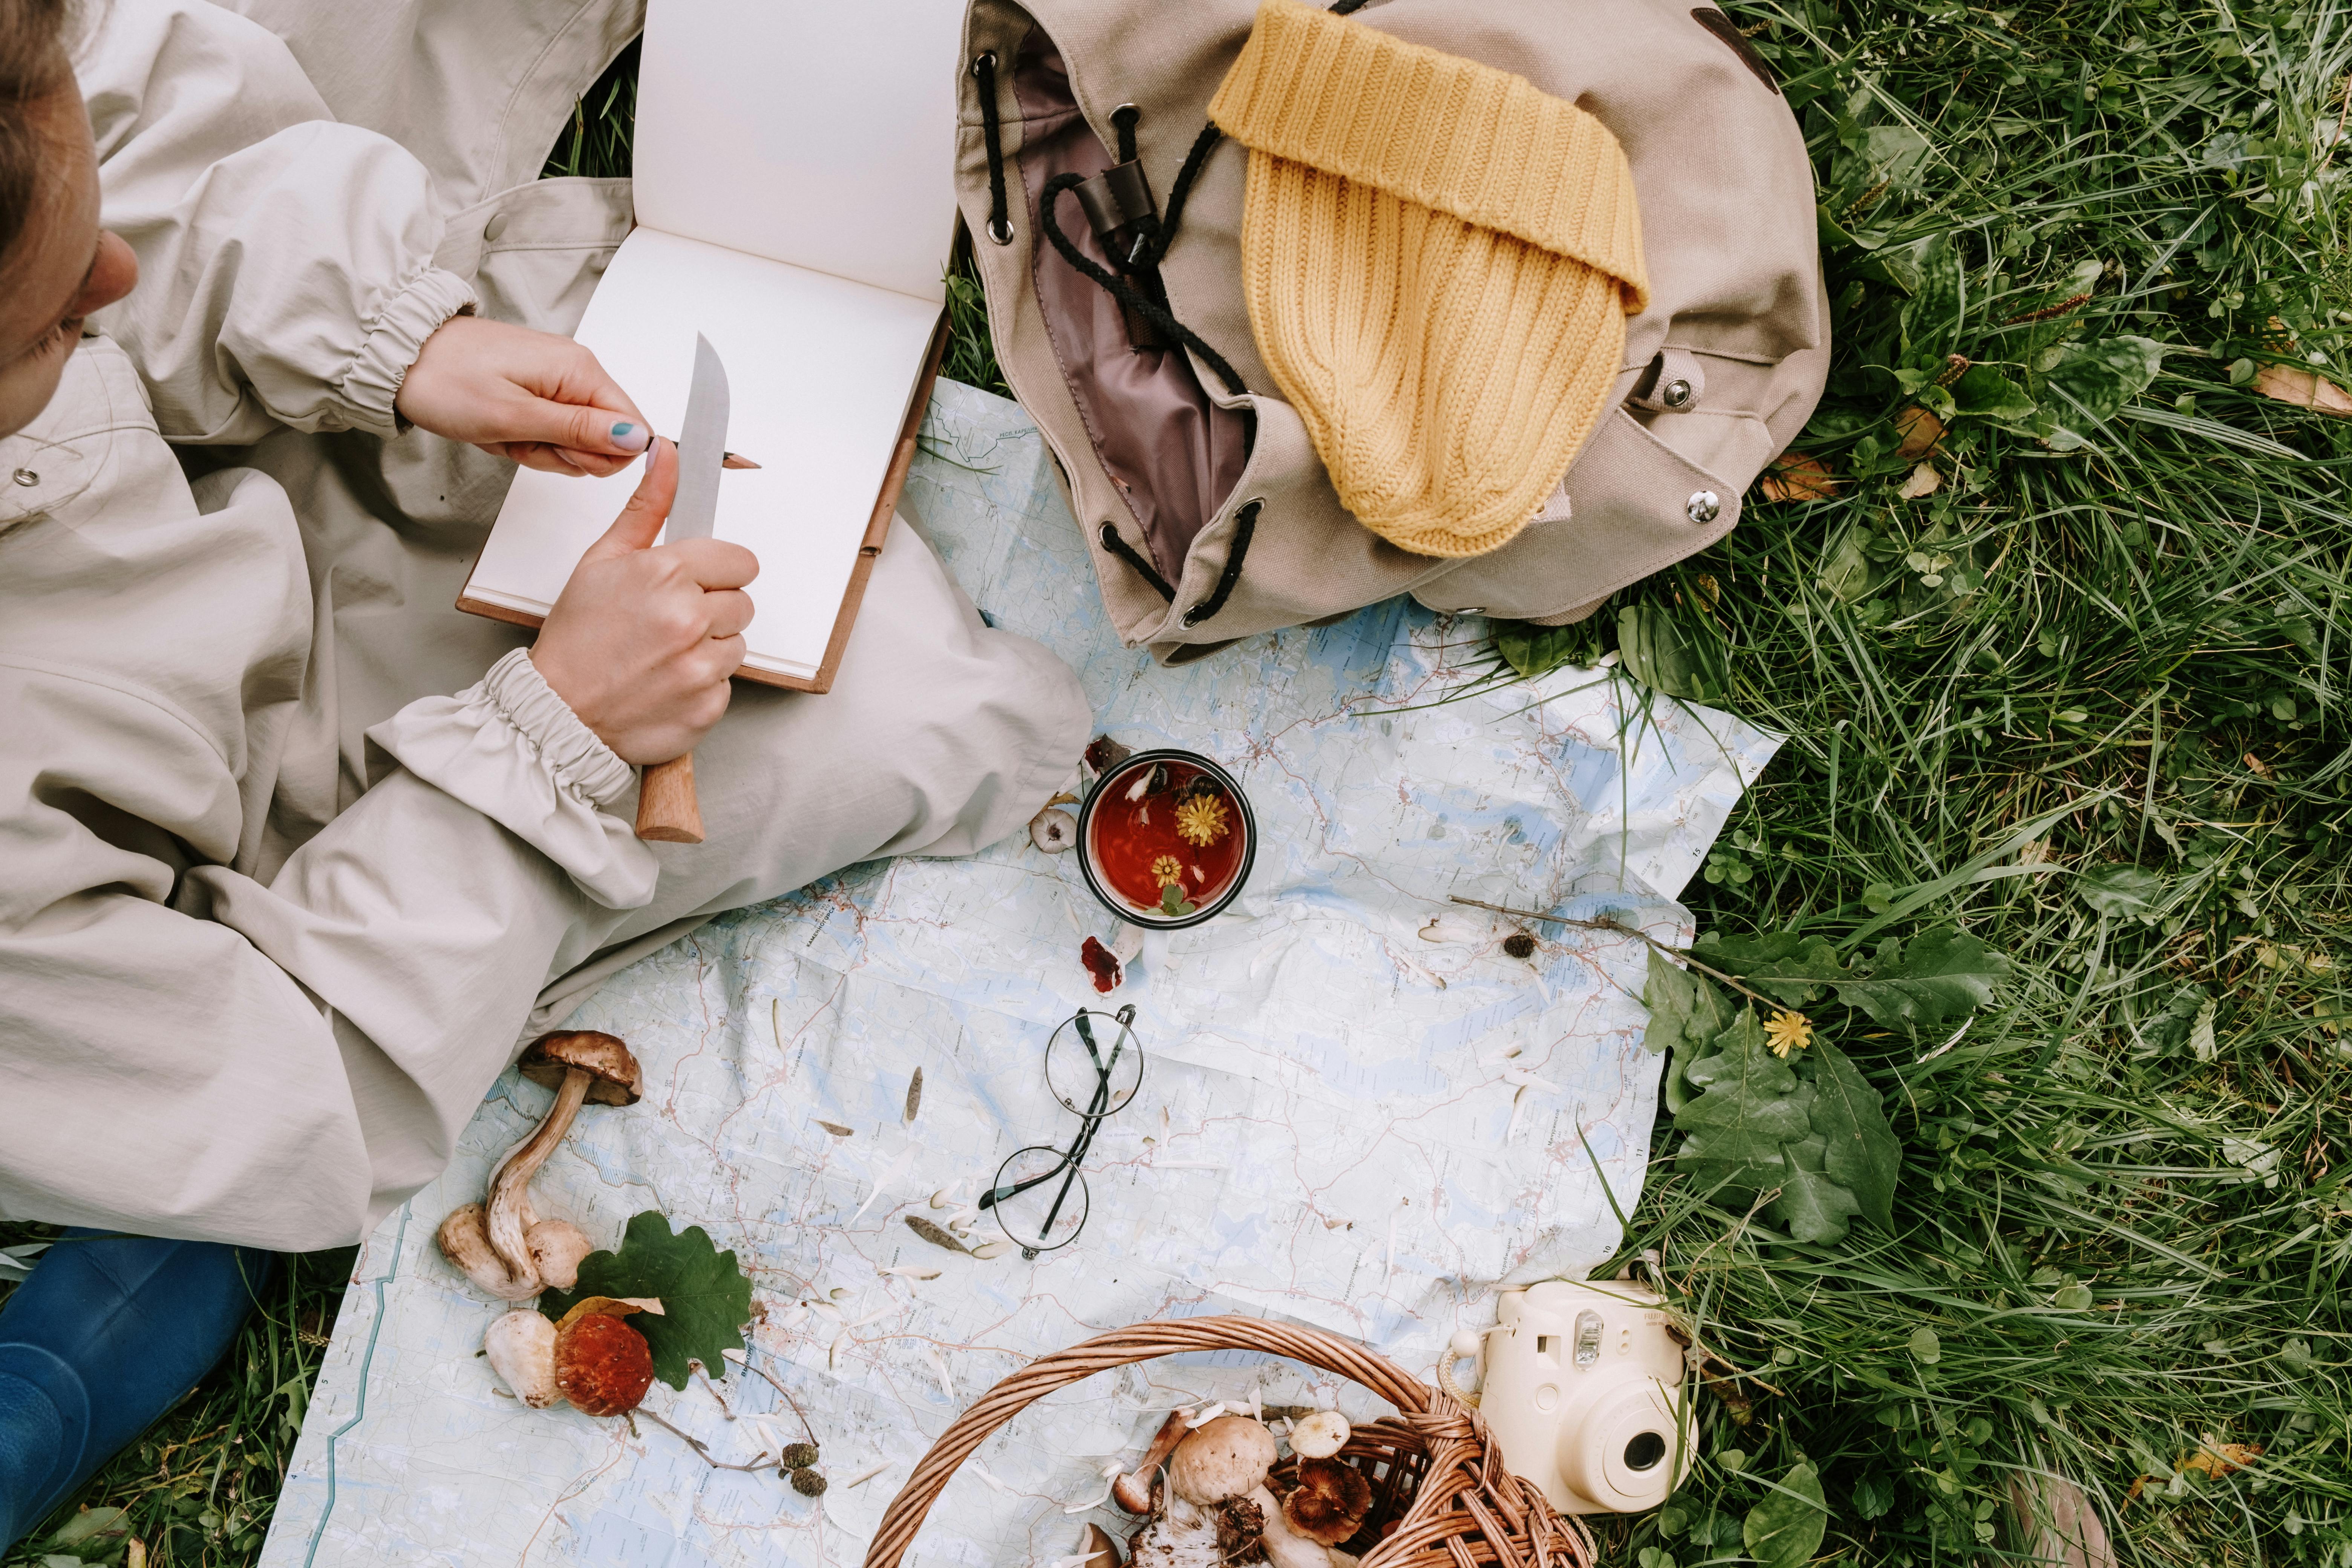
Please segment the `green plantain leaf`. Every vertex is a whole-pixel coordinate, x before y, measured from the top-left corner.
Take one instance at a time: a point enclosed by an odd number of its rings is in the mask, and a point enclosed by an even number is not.
[[[1891,1202],[1900,1170],[1901,1146],[1885,1118],[1880,1095],[1841,1050],[1818,1035],[1807,1049],[1812,1065],[1814,1096],[1810,1108],[1810,1126],[1826,1143],[1822,1168],[1829,1179],[1853,1196],[1856,1210],[1883,1229],[1893,1229]]]
[[[1694,958],[1756,985],[1788,1006],[1798,1006],[1821,995],[1827,984],[1852,978],[1839,959],[1834,946],[1822,937],[1776,932],[1756,937],[1727,936],[1713,931],[1701,936],[1691,950]]]
[[[1882,1026],[1920,1031],[1944,1025],[1987,1003],[2007,974],[2007,963],[1972,936],[1945,926],[1920,933],[1897,952],[1892,940],[1883,945],[1867,976],[1839,983],[1839,1000],[1859,1008]]]
[[[1997,369],[1982,364],[1970,367],[1949,388],[1957,412],[1960,415],[1986,417],[2002,423],[2014,423],[2032,416],[2036,406],[2025,394]]]
[[[1674,1117],[1675,1127],[1686,1135],[1676,1160],[1692,1165],[1700,1182],[1733,1194],[1751,1194],[1780,1184],[1789,1167],[1781,1145],[1810,1135],[1810,1121],[1795,1073],[1771,1054],[1754,1010],[1748,1008],[1717,1040],[1717,1050],[1690,1066],[1687,1079],[1704,1091]]]
[[[2146,390],[2160,369],[2165,346],[2147,338],[2126,335],[2092,342],[2069,345],[2041,383],[2038,412],[2020,427],[2061,451],[2083,446],[2091,431]]]
[[[1817,1472],[1810,1463],[1799,1463],[1780,1480],[1780,1489],[1771,1492],[1747,1514],[1741,1533],[1748,1554],[1762,1568],[1801,1568],[1811,1561],[1824,1537],[1828,1518],[1826,1500]]]
[[[1956,342],[1965,310],[1965,273],[1960,256],[1948,235],[1937,235],[1927,241],[1916,250],[1920,279],[1912,298],[1903,304],[1900,317],[1904,339],[1916,363],[1940,361]]]
[[[673,1234],[665,1215],[650,1209],[630,1219],[618,1252],[596,1251],[582,1260],[574,1290],[547,1292],[539,1301],[541,1312],[557,1321],[576,1301],[588,1296],[660,1299],[663,1313],[637,1313],[628,1321],[644,1333],[651,1351],[656,1375],[674,1388],[686,1387],[689,1360],[698,1360],[712,1378],[725,1375],[724,1351],[743,1346],[740,1329],[751,1319],[751,1286],[732,1250],[720,1253],[699,1226]]]

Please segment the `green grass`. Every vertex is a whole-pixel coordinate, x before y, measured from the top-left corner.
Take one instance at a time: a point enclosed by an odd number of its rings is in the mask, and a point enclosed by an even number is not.
[[[1666,1510],[1601,1526],[1605,1560],[1660,1568],[1743,1561],[1738,1520],[1802,1458],[1820,1468],[1832,1512],[1822,1560],[1891,1564],[2018,1562],[2005,1500],[2011,1477],[2064,1477],[2092,1499],[2127,1563],[2352,1563],[2352,1193],[2345,1186],[2352,1008],[2346,988],[2352,574],[2343,482],[2352,430],[2257,395],[2260,365],[2352,355],[2352,262],[2338,229],[2351,9],[2340,3],[2236,8],[2091,0],[1998,12],[1910,0],[1739,6],[1802,116],[1823,195],[1838,353],[1829,396],[1800,446],[1839,474],[1835,500],[1752,506],[1726,545],[1632,591],[1559,644],[1589,659],[1617,647],[1622,609],[1664,618],[1717,703],[1790,736],[1687,895],[1704,928],[1883,937],[1956,920],[2016,963],[2011,989],[1946,1050],[1819,1015],[1881,1088],[1906,1154],[1893,1235],[1862,1225],[1833,1247],[1794,1243],[1676,1173],[1666,1123],[1624,1257],[1649,1252],[1713,1349],[1750,1373],[1743,1409],[1698,1393],[1698,1468]],[[344,1265],[330,1258],[297,1268],[227,1365],[79,1500],[128,1505],[158,1564],[252,1561]],[[1944,489],[1906,502],[1894,418],[1938,355],[1955,352],[2062,406],[2041,369],[2068,347],[2130,334],[2168,346],[2156,380],[2063,452],[1982,419],[1958,419],[1936,457]],[[588,94],[549,172],[626,174],[627,62]],[[998,386],[974,289],[958,292],[954,375]],[[1907,294],[1906,246],[1945,235],[1963,289]],[[2215,1478],[2180,1468],[2205,1441],[2262,1447],[2252,1468]]]

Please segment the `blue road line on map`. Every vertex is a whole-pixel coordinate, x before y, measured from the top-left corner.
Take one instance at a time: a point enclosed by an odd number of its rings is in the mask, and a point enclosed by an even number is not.
[[[303,1568],[312,1568],[337,1498],[335,1444],[364,1418],[369,1373],[384,1314],[384,1291],[390,1280],[396,1276],[412,1208],[404,1203],[394,1241],[391,1268],[374,1282],[374,1316],[360,1368],[354,1414],[327,1439],[327,1498],[310,1542]]]

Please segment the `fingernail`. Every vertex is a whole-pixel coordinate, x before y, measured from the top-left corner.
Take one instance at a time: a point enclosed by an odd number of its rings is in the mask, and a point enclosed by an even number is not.
[[[649,445],[651,437],[649,432],[633,422],[617,422],[611,428],[611,437],[614,444],[628,453],[644,452]]]

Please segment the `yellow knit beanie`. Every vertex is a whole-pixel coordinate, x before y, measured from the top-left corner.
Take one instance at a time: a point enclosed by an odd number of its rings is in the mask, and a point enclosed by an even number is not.
[[[1252,34],[1209,109],[1213,123],[1250,149],[1242,239],[1243,285],[1256,342],[1279,388],[1299,413],[1343,504],[1367,527],[1407,551],[1444,558],[1480,554],[1507,543],[1540,509],[1601,416],[1624,352],[1624,317],[1645,308],[1647,289],[1633,185],[1620,143],[1599,120],[1515,75],[1413,44],[1297,0],[1263,0]]]

